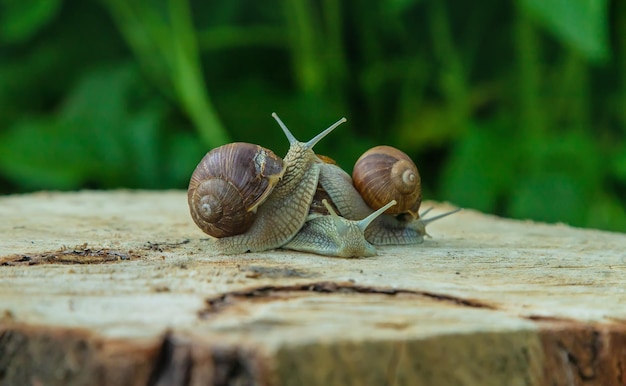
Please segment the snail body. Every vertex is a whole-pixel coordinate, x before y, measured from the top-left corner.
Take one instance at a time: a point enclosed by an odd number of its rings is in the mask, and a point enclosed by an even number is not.
[[[313,151],[313,146],[340,124],[344,122],[345,117],[306,143],[298,142],[276,114],[272,114],[280,126],[290,142],[290,147],[282,162],[282,170],[268,178],[268,183],[271,187],[269,192],[262,188],[261,199],[252,200],[252,211],[256,211],[256,216],[246,230],[237,234],[226,234],[211,240],[212,245],[218,252],[226,254],[235,254],[250,251],[262,251],[280,247],[296,235],[306,220],[311,202],[317,188],[320,168],[319,160]],[[200,200],[189,201],[191,211],[197,210],[192,205]],[[238,209],[251,212],[245,205]],[[228,167],[238,167],[238,165],[224,165]],[[247,167],[256,173],[256,168]],[[201,226],[202,231],[208,232]]]
[[[396,204],[395,200],[391,202],[359,221],[347,219],[339,216],[327,200],[323,198],[322,202],[329,214],[310,217],[294,238],[282,247],[284,248],[330,256],[347,257],[367,257],[376,255],[376,248],[364,237],[364,232],[371,223],[386,210]]]

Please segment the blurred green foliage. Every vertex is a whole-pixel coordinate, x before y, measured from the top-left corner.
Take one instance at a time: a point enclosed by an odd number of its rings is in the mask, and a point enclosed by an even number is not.
[[[202,1],[174,0],[0,0],[0,193],[49,189],[110,188],[184,188],[198,160],[210,149],[233,140],[258,143],[284,155],[288,145],[269,113],[276,111],[299,139],[307,140],[343,115],[349,120],[315,148],[318,153],[331,155],[349,172],[358,155],[372,145],[386,143],[400,148],[413,157],[421,171],[426,198],[450,201],[458,205],[507,216],[625,231],[626,221],[626,3],[622,0],[516,0],[504,1],[404,0],[336,1],[332,0]]]

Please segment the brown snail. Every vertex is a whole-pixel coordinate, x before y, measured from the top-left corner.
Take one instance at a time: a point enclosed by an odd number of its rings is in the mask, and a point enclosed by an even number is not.
[[[420,214],[419,209],[422,199],[420,177],[416,166],[406,154],[397,149],[386,146],[379,146],[369,150],[361,156],[355,165],[355,170],[352,178],[344,171],[335,165],[323,163],[320,173],[320,185],[343,217],[353,220],[364,218],[393,200],[397,201],[398,205],[394,206],[375,219],[365,231],[366,240],[375,245],[408,244],[422,243],[426,232],[426,224],[458,211],[459,209],[430,218],[422,218],[429,210]]]
[[[290,142],[290,148],[282,162],[266,149],[235,151],[235,158],[248,160],[242,163],[219,160],[211,165],[218,169],[207,171],[207,167],[198,165],[196,172],[209,176],[218,175],[245,181],[230,181],[226,183],[214,184],[216,189],[243,186],[243,205],[231,208],[224,209],[228,203],[221,204],[221,213],[230,213],[225,220],[242,220],[246,225],[218,225],[219,232],[212,235],[213,230],[195,219],[202,217],[197,212],[204,212],[213,215],[212,210],[207,209],[208,199],[202,198],[209,194],[215,197],[230,198],[234,193],[215,192],[211,190],[214,186],[207,183],[207,190],[201,180],[202,176],[192,176],[188,193],[188,201],[193,218],[203,231],[215,237],[212,241],[212,246],[219,252],[229,254],[242,253],[248,251],[261,251],[280,247],[293,238],[303,225],[308,215],[310,205],[317,187],[320,169],[320,161],[312,150],[313,146],[340,124],[346,121],[344,117],[306,143],[298,142],[275,113],[272,114]],[[261,185],[257,188],[248,187],[249,183]],[[203,187],[202,193],[194,191],[199,187]],[[222,169],[237,169],[230,172]],[[246,193],[250,193],[252,197],[246,197]],[[240,210],[240,214],[230,214]],[[226,152],[227,148],[217,153]]]

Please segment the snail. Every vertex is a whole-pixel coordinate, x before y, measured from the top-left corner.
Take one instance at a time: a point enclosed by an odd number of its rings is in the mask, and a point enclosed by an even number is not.
[[[322,203],[330,215],[311,215],[300,231],[286,244],[282,248],[330,256],[347,257],[367,257],[376,255],[376,248],[366,240],[364,233],[371,222],[389,208],[396,204],[395,199],[360,221],[350,220],[340,217],[326,199],[322,199]]]
[[[191,178],[188,193],[188,202],[193,219],[204,232],[214,237],[211,241],[213,247],[219,252],[227,254],[243,253],[247,251],[262,251],[280,247],[293,238],[303,225],[308,215],[310,205],[317,188],[321,162],[312,149],[315,144],[346,120],[344,117],[306,143],[300,142],[294,137],[277,115],[272,114],[290,142],[290,148],[282,161],[270,151],[259,146],[239,143],[222,146],[208,153],[197,167]],[[226,200],[210,208],[208,196]],[[216,177],[225,181],[218,183],[206,182]],[[228,202],[233,196],[240,196],[233,205]],[[227,223],[232,220],[235,224],[211,225],[220,221]],[[232,193],[231,188],[240,189],[238,193]],[[228,188],[228,192],[220,190]]]
[[[319,180],[320,187],[330,198],[342,217],[353,220],[364,218],[394,199],[398,204],[386,210],[384,214],[376,218],[365,231],[366,240],[375,245],[408,244],[421,243],[426,235],[426,225],[460,210],[459,209],[429,218],[423,218],[429,210],[419,213],[422,196],[419,173],[415,165],[408,155],[397,149],[387,146],[377,146],[364,153],[355,164],[353,178],[340,168],[330,163],[322,164]]]

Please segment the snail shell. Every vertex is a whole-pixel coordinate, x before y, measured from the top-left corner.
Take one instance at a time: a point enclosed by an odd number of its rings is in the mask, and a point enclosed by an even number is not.
[[[269,150],[254,144],[240,142],[225,145],[214,149],[207,153],[198,165],[192,175],[188,190],[188,203],[193,220],[204,232],[214,237],[219,238],[241,234],[247,231],[254,222],[257,207],[265,201],[286,170],[282,159]]]
[[[334,202],[328,193],[320,183],[318,182],[317,188],[315,193],[311,204],[309,210],[309,216],[326,215],[331,215],[327,208],[330,206],[335,212],[340,213],[336,206]],[[336,161],[330,157],[320,154],[316,154],[317,158],[320,160],[323,165],[336,165]]]
[[[392,207],[384,213],[391,214],[409,213],[413,218],[417,218],[420,204],[422,199],[420,175],[415,164],[407,154],[395,148],[388,146],[377,146],[364,153],[356,162],[353,172],[353,182],[356,189],[370,207],[375,210],[381,208],[393,200],[398,204]]]

